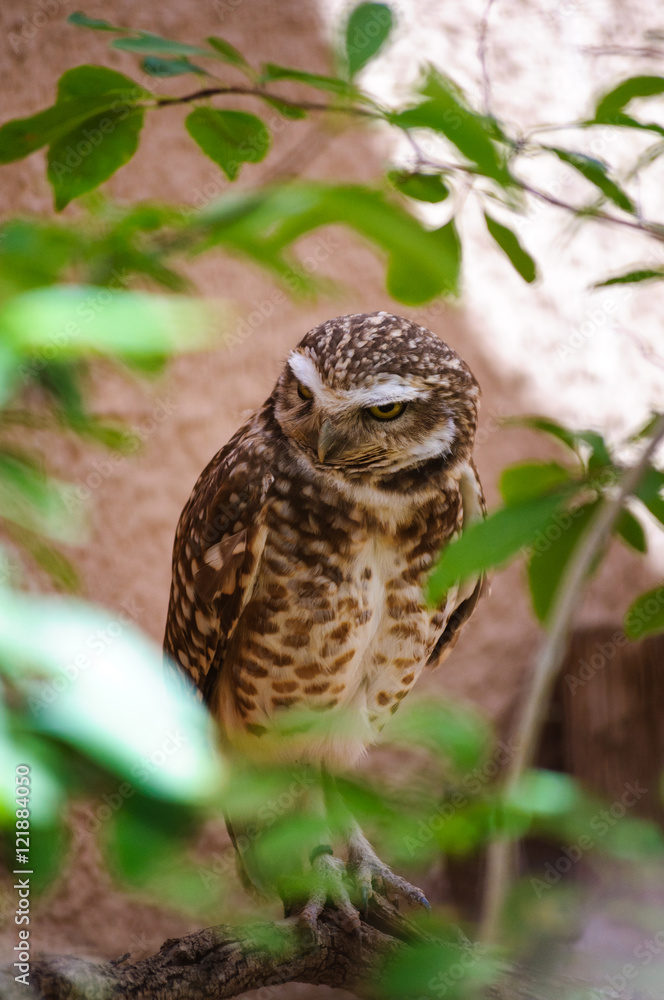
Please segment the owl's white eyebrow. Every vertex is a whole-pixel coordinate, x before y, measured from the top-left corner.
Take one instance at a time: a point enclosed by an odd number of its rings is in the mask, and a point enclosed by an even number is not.
[[[413,385],[397,374],[384,375],[380,383],[370,386],[344,390],[333,390],[324,384],[313,360],[305,355],[293,352],[288,359],[289,366],[297,379],[316,395],[330,397],[330,402],[341,402],[360,407],[368,407],[393,402],[407,402],[419,398],[426,398],[431,390]]]

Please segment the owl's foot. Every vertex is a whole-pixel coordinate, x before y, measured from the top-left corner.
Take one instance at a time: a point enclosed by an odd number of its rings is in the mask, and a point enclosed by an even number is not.
[[[311,863],[313,877],[306,902],[298,910],[296,918],[298,925],[310,933],[315,942],[318,938],[317,921],[329,901],[337,914],[340,926],[349,934],[359,935],[361,923],[359,913],[351,901],[346,885],[347,881],[346,868],[342,860],[333,855],[330,848],[324,847],[313,852]]]
[[[389,902],[398,907],[398,903],[403,900],[414,906],[422,906],[429,911],[430,905],[423,891],[395,873],[378,857],[369,843],[359,829],[352,833],[348,843],[348,871],[357,887],[363,914],[367,912],[370,899],[378,893],[386,898]]]

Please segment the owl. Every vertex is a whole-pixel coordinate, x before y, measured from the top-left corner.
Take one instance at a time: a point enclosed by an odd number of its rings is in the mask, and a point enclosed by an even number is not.
[[[451,588],[437,608],[427,607],[422,590],[439,553],[467,524],[483,516],[484,498],[472,457],[479,393],[478,384],[464,361],[432,332],[404,318],[381,312],[335,317],[307,333],[290,354],[271,395],[205,467],[180,518],[174,543],[173,574],[165,639],[166,656],[189,677],[219,725],[223,746],[238,759],[304,763],[334,772],[356,764],[427,667],[436,667],[445,659],[477,603],[484,583],[477,578]],[[316,845],[309,860],[318,878],[302,909],[303,920],[314,923],[329,899],[341,910],[351,927],[358,924],[357,906],[348,895],[348,872],[364,906],[375,890],[427,905],[423,893],[383,865],[354,821],[348,817],[345,865],[327,842]],[[295,726],[287,739],[283,720],[303,712],[316,716],[316,726]]]

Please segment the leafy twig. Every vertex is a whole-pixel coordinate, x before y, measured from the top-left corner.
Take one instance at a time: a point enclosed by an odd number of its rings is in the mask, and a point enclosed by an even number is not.
[[[624,472],[615,493],[602,502],[562,576],[552,610],[550,631],[536,660],[532,684],[528,692],[514,740],[515,750],[505,779],[505,793],[509,796],[533,761],[541,736],[542,725],[549,705],[551,691],[564,659],[569,632],[590,569],[609,536],[622,511],[625,500],[633,493],[646,471],[653,454],[664,437],[664,414],[660,414],[639,459]],[[488,864],[481,938],[487,942],[494,942],[497,936],[500,918],[512,879],[511,862],[511,842],[507,839],[499,839],[491,843],[488,850]]]

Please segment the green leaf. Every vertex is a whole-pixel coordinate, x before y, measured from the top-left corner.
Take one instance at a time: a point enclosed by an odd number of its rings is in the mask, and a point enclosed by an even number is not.
[[[351,12],[346,29],[346,57],[349,76],[353,77],[370,61],[375,58],[387,41],[393,26],[393,16],[390,7],[383,3],[366,2],[359,5]]]
[[[660,586],[642,594],[631,604],[625,616],[624,627],[625,634],[631,639],[636,640],[648,635],[664,633],[664,585]]]
[[[271,140],[270,133],[261,119],[251,113],[200,107],[187,116],[185,124],[189,133],[205,154],[217,163],[231,181],[235,179],[243,162],[260,162],[268,152]]]
[[[115,39],[110,46],[120,50],[149,55],[156,54],[171,56],[200,56],[211,55],[208,51],[200,47],[166,39],[160,36],[145,32],[141,32],[137,37]]]
[[[656,125],[644,125],[621,112],[633,99],[659,95],[664,93],[664,77],[643,75],[630,78],[624,81],[601,98],[596,107],[594,122],[645,128],[661,132],[661,127]]]
[[[631,548],[641,553],[647,553],[647,541],[643,527],[638,519],[628,510],[624,509],[621,513],[614,530],[617,535]]]
[[[167,59],[155,56],[149,56],[141,61],[141,68],[149,75],[156,77],[170,77],[192,73],[199,75],[208,75],[207,71],[195,65],[185,58],[181,58]]]
[[[598,159],[579,153],[569,151],[554,147],[543,147],[554,153],[560,160],[572,166],[620,208],[629,213],[635,213],[635,207],[632,201],[625,193],[608,175],[608,166]]]
[[[529,283],[533,282],[537,276],[537,271],[535,262],[528,252],[524,250],[515,234],[507,227],[499,223],[486,212],[484,214],[487,228],[492,237],[508,258],[516,270],[525,281]]]
[[[91,29],[116,33],[130,30],[123,28],[111,25],[108,21],[89,17],[82,12],[76,11],[71,14],[67,19],[67,23],[82,27],[86,27]]]
[[[427,99],[418,106],[389,116],[391,123],[404,129],[417,128],[429,128],[444,135],[462,154],[465,158],[475,164],[478,172],[494,179],[503,187],[511,186],[514,182],[493,141],[494,132],[491,120],[475,114],[466,106],[460,93],[453,82],[432,69],[420,91]]]
[[[209,36],[206,40],[222,60],[241,69],[249,68],[249,64],[243,55],[229,42],[217,36]]]
[[[312,182],[298,182],[271,189],[260,194],[253,193],[220,200],[195,220],[194,225],[207,224],[210,240],[203,246],[224,245],[248,254],[264,266],[273,267],[277,273],[292,275],[292,268],[283,257],[283,251],[303,235],[321,226],[340,224],[348,226],[386,253],[388,261],[388,286],[392,295],[409,304],[419,305],[439,295],[457,289],[459,276],[459,242],[453,222],[436,231],[428,231],[412,216],[399,206],[389,202],[382,192],[358,185],[330,185]]]
[[[444,201],[449,195],[449,191],[439,174],[406,173],[394,171],[388,174],[388,179],[401,193],[416,200],[431,203],[438,203]]]
[[[210,343],[210,314],[198,302],[138,292],[114,291],[93,286],[58,286],[34,290],[13,298],[0,309],[0,342],[4,341],[20,354],[40,356],[45,348],[57,359],[93,354],[121,357],[129,362],[142,360],[149,356],[160,358],[179,349],[194,349]]]
[[[137,792],[176,802],[198,804],[219,790],[224,768],[214,748],[214,734],[205,712],[172,673],[164,674],[162,652],[131,625],[140,610],[129,602],[114,618],[76,600],[28,597],[4,591],[0,605],[0,661],[11,665],[13,685],[31,700],[31,720],[36,731],[76,749],[102,767],[130,781]]]
[[[423,746],[435,751],[438,755],[442,754],[452,762],[454,767],[461,772],[470,771],[480,763],[481,758],[490,742],[490,736],[486,722],[475,712],[458,704],[452,705],[440,701],[422,700],[409,700],[402,711],[391,719],[385,731],[385,737],[392,744],[402,744],[406,746]]]
[[[524,427],[544,432],[555,438],[573,451],[580,458],[585,444],[585,450],[589,451],[588,466],[591,470],[602,469],[612,465],[611,457],[603,437],[598,432],[590,430],[572,430],[548,418],[535,416],[509,418],[506,422],[507,425]]]
[[[647,470],[635,492],[635,496],[642,502],[654,517],[664,525],[664,472],[651,466]]]
[[[262,68],[261,83],[267,83],[279,80],[290,80],[306,84],[317,89],[345,96],[352,97],[356,95],[356,89],[348,82],[343,79],[297,70],[271,63],[267,63]]]
[[[648,268],[633,270],[617,276],[596,283],[591,287],[596,288],[609,286],[617,284],[634,283],[642,282],[652,280],[662,280],[664,277],[664,268],[652,269]]]
[[[49,147],[47,162],[47,177],[54,191],[56,210],[61,210],[74,199],[96,188],[132,158],[138,146],[140,132],[144,122],[144,111],[121,106],[88,119],[75,129],[62,136]]]
[[[68,71],[58,81],[57,101],[53,106],[28,118],[12,120],[0,128],[0,163],[8,163],[23,158],[38,149],[57,141],[65,135],[75,130],[93,116],[123,105],[129,106],[150,95],[134,81],[124,75],[104,67],[84,65]]]
[[[0,518],[12,522],[21,528],[66,543],[80,542],[82,538],[83,519],[79,517],[76,521],[71,518],[71,506],[79,506],[75,501],[75,489],[70,484],[48,477],[24,455],[5,451],[0,453]]]
[[[416,305],[442,294],[458,296],[461,266],[461,245],[453,218],[448,224],[430,233],[432,249],[436,259],[436,273],[419,272],[415,274],[405,246],[391,252],[386,281],[387,289],[394,298],[401,302]]]
[[[506,800],[508,804],[527,814],[545,818],[568,814],[578,806],[581,800],[581,794],[578,786],[572,777],[562,773],[544,770],[529,770],[523,775],[514,789],[507,795]]]
[[[457,582],[505,563],[526,547],[531,545],[543,534],[551,516],[564,504],[564,494],[541,496],[529,501],[496,510],[484,520],[471,525],[456,539],[448,545],[430,577],[427,588],[427,599],[430,605],[434,606],[439,604],[449,589]]]
[[[285,118],[292,120],[300,120],[307,117],[307,113],[304,109],[293,106],[285,101],[272,97],[262,96],[263,101],[270,106],[274,108]]]
[[[58,80],[57,95],[57,104],[68,99],[83,98],[92,95],[111,95],[115,99],[121,99],[123,103],[128,104],[153,96],[148,91],[135,81],[121,73],[103,66],[91,65],[81,65],[65,72]]]
[[[507,506],[524,502],[550,492],[569,482],[573,474],[572,470],[555,462],[526,462],[513,465],[504,469],[500,478],[499,488],[504,501]]]
[[[528,578],[534,611],[540,621],[546,622],[556,596],[565,569],[600,502],[596,500],[591,503],[552,516],[542,531],[542,535],[533,549],[528,562]]]

